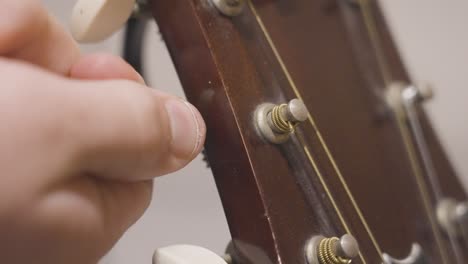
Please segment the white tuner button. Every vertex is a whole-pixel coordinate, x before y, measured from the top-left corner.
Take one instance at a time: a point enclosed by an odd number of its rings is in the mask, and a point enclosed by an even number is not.
[[[103,40],[108,37],[124,25],[131,15],[135,5],[135,0],[78,0],[72,11],[71,24],[71,31],[75,39],[80,42],[97,42]]]
[[[153,264],[213,264],[226,264],[225,260],[216,254],[204,248],[196,246],[186,245],[176,245],[162,248],[156,250],[153,257]]]

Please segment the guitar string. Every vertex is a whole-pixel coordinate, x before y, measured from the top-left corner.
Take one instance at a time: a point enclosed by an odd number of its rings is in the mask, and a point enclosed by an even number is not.
[[[363,12],[361,12],[363,16],[366,29],[369,37],[371,41],[372,48],[376,57],[378,65],[379,70],[386,85],[390,84],[392,79],[390,71],[388,68],[388,64],[386,58],[382,49],[383,45],[381,44],[378,31],[372,13],[373,12],[370,8],[369,4],[369,0],[358,0],[358,2],[361,7]]]
[[[440,183],[437,177],[435,168],[431,158],[429,150],[424,136],[422,127],[420,122],[417,116],[417,113],[413,103],[404,103],[408,113],[408,118],[410,126],[411,126],[415,136],[416,146],[420,149],[422,161],[428,175],[430,185],[431,185],[437,201],[443,200],[442,191],[440,187]],[[463,258],[460,247],[455,236],[452,232],[448,232],[448,236],[451,244],[454,250],[455,256],[458,262],[459,263],[463,263]]]
[[[440,251],[443,262],[448,264],[448,258],[446,250],[442,245],[442,240],[440,230],[437,226],[436,220],[434,218],[434,209],[430,201],[428,188],[422,174],[422,169],[419,164],[418,159],[416,154],[416,150],[411,138],[411,133],[406,125],[404,118],[397,115],[397,122],[410,162],[412,170],[416,180],[426,213],[428,216],[432,231],[435,237],[437,245]],[[378,66],[386,87],[389,87],[392,79],[384,53],[382,50],[382,45],[380,41],[380,37],[370,4],[370,0],[359,0],[359,2],[363,12],[364,21],[370,41],[378,62]],[[459,258],[457,257],[458,261],[461,263]]]
[[[434,208],[429,200],[429,193],[428,188],[423,178],[423,173],[418,165],[416,150],[412,144],[410,132],[406,126],[405,123],[404,117],[397,115],[397,124],[401,135],[410,161],[410,165],[414,175],[415,176],[419,191],[421,194],[423,201],[423,205],[428,216],[432,231],[435,235],[437,246],[439,249],[443,263],[449,263],[447,253],[445,249],[443,249],[441,235],[435,219],[430,212],[434,212]]]
[[[468,230],[467,221],[465,218],[460,225],[459,224],[461,230],[464,241],[464,242],[468,244]]]
[[[348,186],[330,151],[323,138],[323,137],[310,113],[308,115],[308,119],[313,128],[320,143],[333,167],[340,181],[343,186],[348,197],[367,233],[380,257],[382,257],[382,251],[367,223]],[[302,100],[302,97],[277,49],[272,40],[270,35],[251,0],[247,1],[247,2],[266,38],[288,81],[298,99]],[[308,148],[304,144],[304,148],[312,165],[316,170],[322,183],[326,186],[326,184],[318,170],[314,160],[310,154]],[[327,186],[326,188],[328,196],[334,206],[336,211],[341,213]],[[343,218],[342,221],[343,225],[347,226]],[[348,228],[346,232],[350,232]],[[361,255],[362,261],[363,259]]]
[[[344,218],[340,210],[339,210],[335,200],[325,181],[323,176],[320,171],[315,160],[311,154],[310,151],[307,146],[304,139],[300,135],[296,133],[296,136],[303,147],[304,152],[305,152],[307,157],[312,165],[321,183],[331,202],[333,207],[334,207],[337,214],[347,233],[351,234],[350,228],[349,227],[344,219]],[[363,264],[367,263],[363,256],[361,252],[359,252],[359,257],[361,260]]]

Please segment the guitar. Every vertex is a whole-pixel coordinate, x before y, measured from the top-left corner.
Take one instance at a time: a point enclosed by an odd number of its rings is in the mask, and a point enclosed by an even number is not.
[[[371,0],[155,0],[148,3],[169,49],[188,99],[200,110],[206,121],[208,130],[206,149],[225,211],[232,237],[226,261],[233,263],[297,263],[320,264],[358,263],[436,263],[455,264],[468,263],[468,209],[467,198],[422,108],[423,102],[431,97],[430,90],[413,84],[405,70],[377,3]]]

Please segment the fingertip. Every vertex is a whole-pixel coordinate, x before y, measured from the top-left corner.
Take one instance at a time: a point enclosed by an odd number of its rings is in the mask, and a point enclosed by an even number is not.
[[[164,104],[169,117],[171,132],[171,148],[174,156],[179,159],[189,161],[193,159],[201,150],[204,142],[206,131],[206,126],[198,110],[188,102],[178,98],[171,98]]]
[[[194,149],[190,155],[192,159],[196,157],[202,151],[204,143],[205,143],[206,135],[206,125],[203,118],[201,114],[196,107],[187,101],[186,100],[186,105],[188,106],[192,113],[194,118],[197,125],[197,129],[196,144],[194,147]]]

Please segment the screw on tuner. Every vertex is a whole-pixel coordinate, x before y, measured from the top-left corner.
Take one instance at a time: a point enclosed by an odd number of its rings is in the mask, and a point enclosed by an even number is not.
[[[294,133],[295,129],[298,124],[307,120],[309,113],[306,107],[302,101],[298,99],[293,99],[287,104],[282,104],[278,105],[267,103],[260,105],[255,112],[255,124],[259,133],[263,138],[272,143],[279,144],[286,142],[292,133]]]

